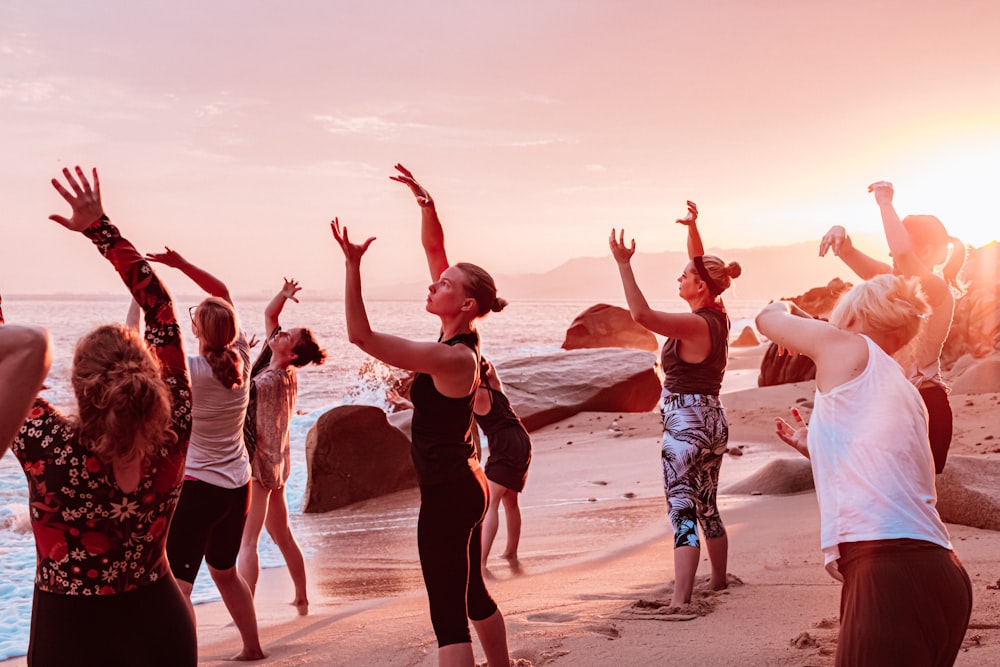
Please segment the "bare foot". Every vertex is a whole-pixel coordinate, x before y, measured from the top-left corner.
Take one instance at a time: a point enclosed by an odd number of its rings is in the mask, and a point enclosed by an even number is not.
[[[253,661],[265,659],[267,657],[260,648],[253,650],[245,649],[239,654],[230,659],[234,661]]]
[[[516,553],[510,555],[505,553],[501,556],[506,559],[513,574],[523,574],[523,568],[521,563],[517,557]]]
[[[300,616],[304,616],[308,615],[309,611],[309,604],[307,599],[303,599],[301,600],[297,599],[290,603],[293,606],[295,606],[297,611]]]

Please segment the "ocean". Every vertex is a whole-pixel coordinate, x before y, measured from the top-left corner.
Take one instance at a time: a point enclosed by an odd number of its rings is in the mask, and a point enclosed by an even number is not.
[[[397,529],[408,529],[415,525],[416,512],[365,517],[362,521],[336,526],[300,514],[306,480],[304,445],[309,428],[326,409],[345,404],[364,404],[387,408],[385,392],[391,381],[391,369],[362,353],[347,341],[342,301],[302,299],[301,303],[287,302],[280,319],[284,327],[309,326],[328,353],[327,364],[300,369],[297,412],[291,427],[293,467],[286,491],[293,529],[308,559],[312,556],[310,538],[319,532]],[[0,461],[0,603],[7,611],[0,620],[0,659],[24,655],[27,649],[35,565],[34,543],[27,512],[27,496],[24,476],[14,457],[8,453]],[[18,296],[5,294],[3,308],[7,323],[27,323],[48,327],[54,344],[53,364],[42,395],[67,412],[75,406],[68,376],[76,339],[99,324],[124,320],[130,302],[126,297]],[[573,318],[595,303],[591,301],[530,301],[511,303],[503,312],[492,314],[480,322],[483,354],[495,361],[557,353]],[[423,310],[422,303],[411,301],[371,301],[366,304],[373,329],[421,340],[434,340],[438,333],[438,320]],[[240,322],[248,335],[264,336],[263,314],[268,298],[235,299]],[[727,301],[735,336],[748,326],[765,301]],[[218,593],[203,566],[191,596],[195,603],[219,600]],[[283,566],[282,557],[265,532],[261,540],[261,567]],[[178,296],[175,304],[185,326],[185,342],[194,341],[185,312],[201,298]],[[654,308],[679,312],[687,309],[681,300],[650,303]],[[727,373],[727,381],[751,387],[754,376],[732,377]]]

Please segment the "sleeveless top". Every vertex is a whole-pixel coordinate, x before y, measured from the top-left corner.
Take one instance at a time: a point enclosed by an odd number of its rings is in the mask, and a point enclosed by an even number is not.
[[[484,379],[486,375],[486,364],[480,364],[480,387],[488,390],[490,397],[490,411],[484,415],[475,414],[475,420],[488,438],[504,428],[513,427],[523,429],[523,424],[511,405],[509,400],[505,393],[491,386]]]
[[[705,307],[697,310],[693,313],[700,316],[708,323],[711,345],[711,350],[707,358],[700,363],[694,364],[683,361],[677,352],[680,340],[670,338],[664,343],[661,353],[661,364],[664,375],[663,388],[670,393],[686,394],[719,395],[728,356],[728,341],[730,329],[730,322],[726,313],[716,308]]]
[[[476,387],[467,396],[456,398],[446,397],[437,390],[430,375],[416,372],[410,391],[410,399],[414,406],[411,428],[411,454],[420,486],[446,483],[459,478],[478,466],[473,437],[474,420],[473,406],[476,393]],[[473,350],[479,360],[479,336],[477,331],[458,335],[441,343],[449,345],[462,344]]]
[[[935,472],[928,439],[926,408],[917,390],[907,379],[898,363],[866,336],[862,336],[868,347],[868,364],[859,376],[824,393],[817,389],[809,425],[808,446],[821,516],[821,542],[827,568],[835,578],[840,543],[905,538],[927,541],[951,550],[950,539],[936,509]]]

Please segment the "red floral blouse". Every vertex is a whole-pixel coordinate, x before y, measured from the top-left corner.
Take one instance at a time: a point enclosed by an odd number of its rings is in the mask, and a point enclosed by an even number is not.
[[[162,447],[144,462],[138,489],[127,494],[117,486],[111,464],[105,464],[80,441],[76,426],[45,400],[39,397],[11,448],[26,473],[29,489],[29,511],[37,549],[36,586],[43,591],[72,595],[108,595],[129,591],[153,583],[170,572],[165,550],[167,530],[179,496],[191,426],[191,393],[185,356],[171,298],[149,265],[105,216],[84,232],[114,266],[145,313],[145,341],[160,362],[162,374],[171,394],[176,442]]]

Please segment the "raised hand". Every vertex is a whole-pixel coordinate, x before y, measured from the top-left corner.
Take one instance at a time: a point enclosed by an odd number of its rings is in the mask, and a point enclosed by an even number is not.
[[[612,228],[609,240],[609,245],[614,258],[619,264],[629,262],[634,253],[636,248],[636,244],[634,239],[631,240],[631,246],[626,246],[624,240],[624,229],[621,230],[619,237],[616,237],[616,230]]]
[[[784,442],[797,450],[808,458],[809,456],[807,443],[808,433],[808,426],[803,419],[797,408],[792,408],[791,413],[794,426],[789,424],[779,417],[775,418],[776,435]]]
[[[68,191],[55,177],[51,182],[53,186],[70,205],[73,211],[70,218],[55,214],[49,216],[50,219],[73,231],[82,232],[104,215],[101,199],[99,177],[95,167],[92,172],[93,188],[80,167],[75,166],[75,176],[67,167],[62,170],[63,175],[73,192]]]
[[[892,183],[887,181],[878,181],[868,186],[868,192],[873,193],[875,197],[876,201],[879,206],[888,205],[892,203],[894,191]]]
[[[684,217],[676,220],[677,223],[687,226],[695,224],[698,216],[698,212],[696,204],[688,199],[687,204],[688,213]]]
[[[157,262],[175,268],[179,268],[186,264],[186,260],[178,253],[168,247],[164,246],[165,252],[159,253],[147,253],[145,257],[148,261]]]
[[[331,223],[331,229],[334,237],[340,246],[348,263],[360,263],[361,258],[376,237],[369,237],[363,244],[353,244],[349,239],[348,228],[340,225],[339,218],[335,218]]]
[[[843,252],[852,248],[851,240],[843,226],[835,225],[825,234],[821,241],[819,251],[819,257],[825,256],[828,251],[832,250],[834,255],[839,257]]]
[[[285,299],[289,299],[296,303],[300,303],[298,299],[295,295],[302,289],[297,281],[293,279],[283,278],[284,284],[280,292],[280,293]]]
[[[414,195],[418,204],[422,207],[433,206],[433,200],[427,190],[417,182],[410,171],[400,164],[396,164],[394,168],[399,172],[399,175],[391,175],[390,179],[404,184],[408,186]]]

